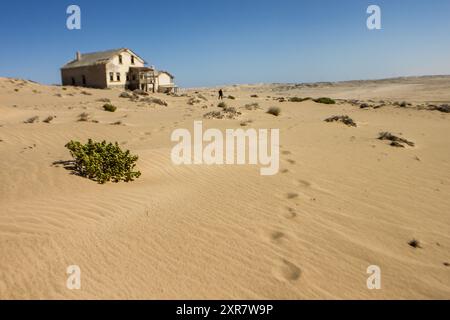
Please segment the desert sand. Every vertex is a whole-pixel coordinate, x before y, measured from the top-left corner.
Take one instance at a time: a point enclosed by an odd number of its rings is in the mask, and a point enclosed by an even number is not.
[[[237,85],[224,87],[227,104],[242,113],[231,119],[203,119],[205,113],[218,110],[216,88],[201,88],[181,91],[177,96],[152,94],[167,102],[168,106],[118,97],[121,91],[43,85],[24,80],[0,78],[0,299],[433,299],[450,299],[450,114],[430,109],[430,105],[450,103],[450,76],[334,83]],[[256,166],[174,166],[170,159],[172,131],[177,128],[192,129],[194,120],[203,120],[204,128],[280,128],[280,172],[273,176],[261,176]],[[100,184],[72,173],[54,162],[72,159],[64,144],[73,139],[86,142],[88,138],[116,142],[140,156],[137,165],[143,176],[133,182]],[[81,290],[68,290],[66,269],[70,264],[81,267]],[[381,268],[381,290],[369,290],[366,284],[370,264]],[[414,146],[394,147],[377,136],[384,130],[413,142]],[[337,98],[337,104],[327,105],[308,100],[301,102],[282,101],[292,97],[323,97]],[[358,127],[323,120],[334,115],[349,115]],[[108,99],[119,108],[113,113],[103,111],[101,99]],[[282,109],[278,117],[265,112],[273,105]],[[77,121],[81,113],[87,113],[87,121]],[[414,239],[420,242],[417,248],[408,243]],[[23,122],[37,116],[33,124]],[[54,118],[48,123],[42,121],[50,116]],[[253,103],[259,104],[254,108],[244,106]],[[359,108],[365,102],[369,107]]]

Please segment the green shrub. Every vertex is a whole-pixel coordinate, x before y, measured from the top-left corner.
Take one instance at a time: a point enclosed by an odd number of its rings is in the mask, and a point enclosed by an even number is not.
[[[133,180],[142,174],[138,171],[133,171],[135,164],[139,157],[135,155],[131,155],[129,150],[123,152],[116,141],[114,144],[104,142],[93,142],[90,138],[86,145],[76,141],[71,141],[64,146],[70,150],[71,155],[74,159],[74,169],[79,175],[90,179],[102,184],[108,181],[118,182],[123,181],[128,182]]]
[[[219,108],[227,108],[227,106],[225,102],[220,102],[218,105]]]
[[[114,112],[116,111],[117,107],[109,103],[107,103],[103,105],[103,107],[105,111]]]
[[[271,115],[277,116],[281,113],[281,109],[278,107],[270,107],[267,112],[269,114],[273,114]]]
[[[335,100],[334,100],[330,98],[324,97],[320,97],[322,98],[314,99],[314,102],[318,103],[327,104],[334,104],[336,103]]]

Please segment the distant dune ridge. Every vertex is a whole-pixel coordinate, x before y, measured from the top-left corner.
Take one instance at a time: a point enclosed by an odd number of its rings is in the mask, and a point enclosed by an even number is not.
[[[448,299],[450,295],[450,163],[450,75],[332,83],[235,85],[222,87],[227,108],[234,108],[233,117],[204,117],[224,112],[218,107],[217,88],[184,89],[175,95],[153,94],[149,97],[132,94],[121,95],[122,91],[42,85],[27,80],[0,78],[0,263],[0,299],[402,299]],[[204,129],[253,128],[280,128],[280,171],[276,176],[262,177],[254,165],[205,166],[173,165],[170,158],[172,143],[169,135],[177,128],[192,128],[194,120],[202,120]],[[134,182],[101,184],[73,174],[61,165],[71,157],[64,145],[71,140],[86,142],[90,137],[95,141],[111,141],[139,156],[136,168],[143,174]],[[369,290],[366,285],[368,266],[379,265],[381,272],[381,290]],[[75,264],[81,269],[81,289],[68,290],[66,268]],[[336,104],[315,103],[313,99],[330,97]],[[104,111],[105,102],[117,107],[114,112]],[[278,108],[277,116],[267,113],[270,108]]]

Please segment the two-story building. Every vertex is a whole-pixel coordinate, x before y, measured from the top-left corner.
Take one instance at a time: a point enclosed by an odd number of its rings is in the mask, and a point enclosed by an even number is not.
[[[76,52],[76,58],[65,65],[61,69],[62,85],[67,85],[97,88],[112,88],[116,87],[133,90],[138,89],[151,92],[174,92],[177,88],[175,84],[173,75],[165,71],[159,71],[152,67],[147,67],[145,61],[139,56],[129,49],[125,48],[83,54]]]

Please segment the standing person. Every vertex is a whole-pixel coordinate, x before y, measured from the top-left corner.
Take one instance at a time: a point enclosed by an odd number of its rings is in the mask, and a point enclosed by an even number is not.
[[[223,100],[223,92],[221,88],[219,91],[219,100]]]

